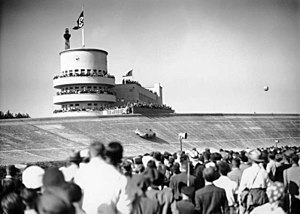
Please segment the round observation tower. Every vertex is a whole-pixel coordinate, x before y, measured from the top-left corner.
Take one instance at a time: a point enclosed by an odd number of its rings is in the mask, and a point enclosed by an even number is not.
[[[116,94],[110,89],[115,86],[115,77],[107,72],[107,52],[103,50],[86,48],[68,49],[70,47],[67,43],[65,50],[60,53],[60,74],[55,76],[53,79],[53,85],[57,92],[53,99],[53,104],[60,106],[59,108],[54,110],[54,116],[71,116],[94,115],[116,102]]]

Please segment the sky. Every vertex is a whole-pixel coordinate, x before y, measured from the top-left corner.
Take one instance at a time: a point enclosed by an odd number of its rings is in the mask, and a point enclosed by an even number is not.
[[[85,44],[87,48],[96,48],[108,51],[108,72],[116,76],[116,83],[120,83],[122,75],[133,69],[133,78],[146,87],[159,83],[163,86],[163,102],[174,109],[178,113],[300,113],[300,0],[148,0],[0,0],[0,110],[5,112],[9,110],[14,113],[27,113],[32,117],[51,117],[54,108],[53,99],[55,92],[53,85],[53,76],[60,74],[60,62],[59,53],[65,49],[63,35],[65,28],[73,28],[84,4],[85,18]],[[81,48],[81,31],[70,30],[71,36],[71,48]],[[269,86],[269,91],[264,91],[264,86]]]

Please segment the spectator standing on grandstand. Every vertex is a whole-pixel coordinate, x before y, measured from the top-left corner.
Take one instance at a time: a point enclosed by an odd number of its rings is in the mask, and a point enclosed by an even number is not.
[[[300,157],[296,154],[294,154],[291,156],[291,160],[292,166],[284,171],[283,175],[284,179],[284,183],[288,190],[290,202],[290,213],[293,214],[299,213],[300,209],[300,168],[298,164],[299,158]]]
[[[240,213],[242,214],[246,212],[251,212],[254,208],[263,204],[267,202],[268,200],[266,193],[266,189],[268,185],[269,181],[268,175],[266,171],[260,164],[264,161],[261,157],[261,152],[257,149],[249,151],[248,156],[252,163],[252,166],[244,170],[243,172],[239,189],[239,198],[242,206],[240,206]],[[247,194],[247,197],[242,197],[242,193],[244,189],[249,189],[249,194]]]
[[[231,180],[230,179],[227,175],[230,170],[230,167],[228,163],[224,161],[220,161],[217,165],[218,169],[219,169],[220,177],[212,183],[216,186],[224,189],[225,190],[229,208],[230,210],[230,214],[232,214],[236,213],[236,201],[234,195],[237,189],[237,183]]]
[[[122,156],[123,148],[121,150],[119,145],[111,144],[108,145],[108,152],[105,152],[105,148],[103,144],[99,142],[95,142],[90,145],[89,149],[91,158],[89,163],[79,170],[78,174],[75,178],[75,182],[83,189],[83,208],[85,212],[89,214],[104,213],[116,213],[129,214],[131,211],[131,201],[128,195],[125,191],[127,183],[126,177],[120,173],[121,172],[115,168],[118,164],[119,160]],[[110,164],[106,163],[104,160],[104,154],[108,155],[107,160]]]
[[[203,214],[213,214],[211,213],[218,214],[225,214],[229,213],[228,203],[227,200],[225,190],[214,185],[213,182],[215,179],[215,168],[213,167],[208,167],[203,170],[203,174],[205,181],[205,187],[202,188],[196,191],[195,196],[195,209],[196,213]]]

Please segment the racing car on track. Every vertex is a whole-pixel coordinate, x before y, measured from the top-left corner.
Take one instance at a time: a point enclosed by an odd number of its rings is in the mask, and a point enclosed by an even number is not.
[[[145,130],[141,130],[137,128],[135,131],[135,134],[138,135],[143,138],[152,138],[156,137],[156,133],[151,130],[152,129],[148,129],[146,128]]]

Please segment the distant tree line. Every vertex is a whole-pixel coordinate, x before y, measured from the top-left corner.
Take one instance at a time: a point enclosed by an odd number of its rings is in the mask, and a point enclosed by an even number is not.
[[[0,112],[0,119],[10,119],[25,118],[30,118],[29,114],[25,113],[27,114],[19,113],[15,114],[11,113],[9,110],[5,113],[1,111]]]

